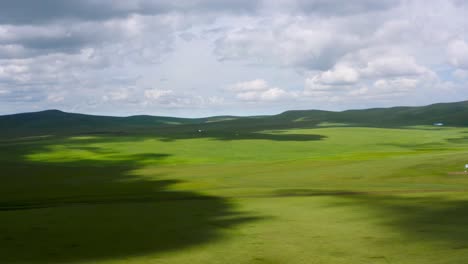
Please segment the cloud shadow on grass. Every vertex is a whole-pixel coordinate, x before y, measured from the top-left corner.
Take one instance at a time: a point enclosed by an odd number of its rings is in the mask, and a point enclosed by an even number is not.
[[[335,190],[293,189],[283,189],[273,193],[272,197],[312,197],[325,196],[338,198],[329,206],[345,206],[354,207],[368,216],[376,219],[379,224],[389,228],[395,233],[406,237],[419,243],[434,243],[446,249],[461,250],[468,250],[468,229],[465,227],[468,222],[468,199],[448,199],[447,194],[459,193],[462,194],[466,192],[465,190],[435,190],[431,189],[411,190],[359,191]]]
[[[283,141],[315,141],[322,140],[326,138],[326,136],[315,134],[288,134],[272,133],[250,132],[229,132],[207,131],[204,131],[191,134],[184,134],[162,135],[161,140],[167,142],[183,139],[203,138],[207,138],[211,139],[224,141],[241,140],[260,140]]]
[[[468,200],[457,200],[445,199],[436,195],[415,196],[411,197],[407,196],[383,195],[360,195],[356,196],[348,196],[352,201],[368,208],[380,219],[380,223],[385,226],[390,228],[399,234],[403,235],[415,241],[435,242],[442,247],[449,249],[468,249],[468,230],[465,225],[468,221]]]
[[[81,261],[94,261],[108,259],[124,259],[136,256],[186,249],[199,244],[217,241],[223,238],[223,231],[243,223],[258,220],[256,216],[240,212],[226,199],[218,197],[205,195],[190,191],[171,190],[170,186],[179,181],[163,178],[163,174],[150,179],[136,176],[134,171],[141,168],[141,161],[155,161],[167,158],[166,154],[154,153],[120,156],[118,160],[80,160],[56,162],[38,161],[34,162],[20,159],[33,151],[47,151],[47,146],[41,143],[32,147],[29,145],[17,146],[13,154],[20,155],[0,162],[2,170],[0,192],[0,261],[7,263],[63,263]],[[9,154],[2,151],[1,156]]]

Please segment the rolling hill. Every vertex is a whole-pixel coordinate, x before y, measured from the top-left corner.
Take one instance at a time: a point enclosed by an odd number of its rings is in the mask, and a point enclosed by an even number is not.
[[[340,112],[316,110],[297,110],[287,111],[277,115],[241,117],[231,116],[219,116],[203,118],[184,118],[144,115],[124,117],[98,116],[64,112],[57,110],[48,110],[44,111],[0,116],[1,136],[5,138],[46,135],[107,134],[148,133],[179,135],[191,134],[200,130],[212,133],[224,133],[253,132],[272,129],[299,128],[309,128],[329,126],[389,127],[399,127],[419,125],[430,125],[436,122],[441,122],[448,126],[468,126],[468,101],[450,103],[442,103],[418,107],[404,107],[378,108],[359,110],[349,110]]]

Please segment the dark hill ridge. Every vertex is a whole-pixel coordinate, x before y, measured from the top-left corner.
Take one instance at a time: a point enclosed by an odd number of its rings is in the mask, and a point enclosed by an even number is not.
[[[440,103],[426,106],[414,107],[403,107],[377,108],[358,110],[348,110],[339,112],[311,110],[287,111],[277,116],[289,117],[289,119],[305,117],[310,120],[314,118],[320,122],[328,122],[345,123],[349,125],[355,125],[377,127],[409,126],[414,125],[430,125],[437,122],[441,122],[448,126],[468,126],[468,101],[451,103]]]
[[[378,108],[359,110],[350,110],[338,112],[317,110],[297,110],[287,111],[277,115],[241,117],[231,116],[219,116],[203,118],[184,118],[142,115],[125,117],[102,116],[68,113],[57,110],[48,110],[44,111],[0,116],[0,136],[5,138],[46,135],[112,134],[147,133],[161,135],[171,135],[171,137],[196,135],[199,130],[217,134],[224,133],[250,133],[267,129],[308,128],[337,125],[346,126],[381,127],[400,127],[416,125],[430,125],[437,122],[441,122],[448,126],[468,126],[468,101],[452,103],[442,103],[418,107],[404,107]]]

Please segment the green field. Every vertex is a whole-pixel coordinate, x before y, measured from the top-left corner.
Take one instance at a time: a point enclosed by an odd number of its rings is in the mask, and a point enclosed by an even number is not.
[[[461,172],[468,161],[468,128],[420,126],[371,127],[348,126],[332,122],[312,127],[295,128],[288,126],[255,131],[249,126],[207,126],[199,133],[193,125],[165,127],[164,132],[112,133],[42,134],[38,136],[5,136],[0,143],[0,263],[294,263],[377,263],[465,263],[468,258],[468,177]]]

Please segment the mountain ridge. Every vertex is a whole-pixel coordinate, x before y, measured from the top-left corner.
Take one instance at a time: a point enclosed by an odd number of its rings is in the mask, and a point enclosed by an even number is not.
[[[123,117],[79,114],[81,113],[70,113],[55,109],[33,112],[12,114],[0,116],[0,136],[5,137],[25,136],[51,134],[56,135],[65,135],[103,133],[132,133],[181,134],[201,130],[207,130],[222,133],[233,130],[252,132],[258,131],[293,128],[311,128],[327,126],[333,124],[343,126],[386,127],[403,127],[421,125],[431,125],[435,123],[443,123],[448,126],[468,126],[468,100],[450,103],[438,103],[425,106],[400,106],[384,108],[355,109],[340,111],[313,110],[290,110],[274,115],[250,116],[232,116],[228,115],[197,118],[188,118],[164,116],[136,115]]]

